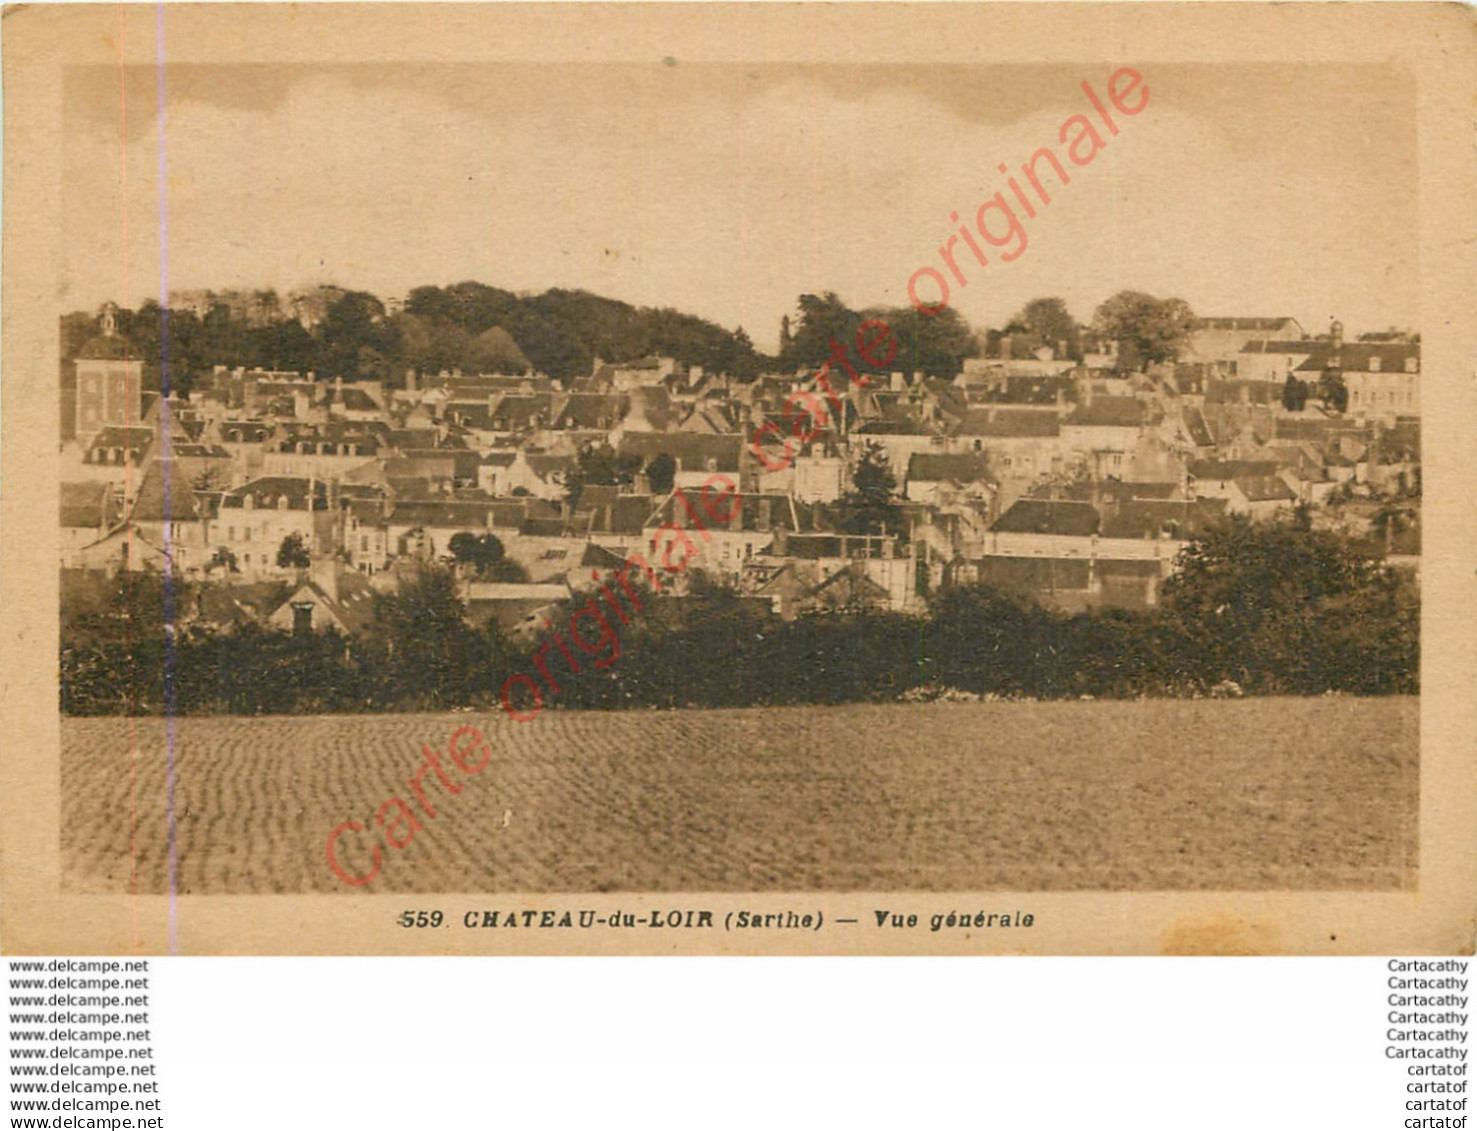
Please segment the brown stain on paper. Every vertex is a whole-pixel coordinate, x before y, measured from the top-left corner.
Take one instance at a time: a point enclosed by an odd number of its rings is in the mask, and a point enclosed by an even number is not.
[[[1207,918],[1179,921],[1168,928],[1161,937],[1160,954],[1164,956],[1248,956],[1284,953],[1280,943],[1280,933],[1275,926],[1251,920],[1238,920],[1224,915]]]

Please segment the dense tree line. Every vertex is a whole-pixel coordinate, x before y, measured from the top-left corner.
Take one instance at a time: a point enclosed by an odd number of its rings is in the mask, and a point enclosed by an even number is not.
[[[757,353],[742,327],[733,331],[670,308],[640,308],[583,291],[555,290],[527,297],[473,281],[446,287],[422,286],[410,292],[404,310],[391,315],[376,295],[358,291],[339,293],[310,331],[269,292],[261,292],[263,315],[250,322],[233,315],[228,304],[217,304],[202,317],[191,310],[164,309],[155,300],[118,313],[118,329],[144,361],[147,387],[185,392],[216,364],[317,373],[318,377],[400,381],[407,370],[519,374],[536,370],[561,380],[588,374],[596,357],[619,363],[658,353],[707,370],[752,379],[768,360]],[[98,330],[98,317],[80,311],[62,317],[62,358],[68,363]]]
[[[951,308],[945,308],[934,316],[924,316],[912,307],[852,310],[833,292],[820,295],[804,294],[798,300],[800,317],[791,332],[787,327],[776,362],[782,372],[817,368],[833,356],[833,341],[849,352],[851,363],[860,371],[875,373],[898,371],[910,374],[920,372],[952,380],[961,370],[963,358],[975,355],[976,343],[968,323]],[[867,320],[879,320],[891,328],[897,347],[895,355],[880,364],[872,364],[854,348],[858,328]]]
[[[1235,522],[1189,546],[1156,611],[1061,613],[982,586],[954,586],[934,595],[926,618],[854,610],[784,622],[736,594],[703,583],[681,600],[648,599],[628,626],[611,625],[610,640],[575,673],[558,666],[558,706],[594,709],[819,704],[892,700],[912,689],[942,687],[1002,697],[1123,697],[1209,694],[1230,686],[1247,695],[1412,694],[1419,690],[1419,600],[1413,581],[1365,557],[1340,536],[1288,526]],[[187,590],[165,594],[158,578],[121,576],[103,602],[63,617],[61,707],[71,714],[235,714],[423,710],[469,707],[495,711],[504,679],[531,671],[532,642],[515,645],[494,628],[469,628],[448,573],[432,570],[393,596],[380,597],[370,630],[351,639],[332,633],[294,635],[251,628],[229,633],[163,627],[194,598]],[[568,626],[569,609],[552,623]]]
[[[398,385],[406,371],[522,374],[534,370],[565,380],[590,373],[595,359],[618,363],[656,354],[748,381],[767,369],[815,369],[833,355],[833,341],[852,352],[852,364],[875,373],[902,371],[952,379],[981,345],[968,323],[950,307],[928,317],[912,307],[851,309],[834,293],[800,295],[793,332],[788,317],[777,356],[760,354],[742,327],[731,330],[669,307],[638,307],[580,290],[553,289],[537,295],[522,295],[471,280],[445,287],[423,286],[411,290],[403,309],[393,314],[371,292],[326,289],[322,317],[307,328],[273,291],[255,292],[253,317],[239,317],[226,302],[217,303],[202,316],[189,309],[167,309],[154,300],[118,312],[118,329],[145,363],[146,387],[185,393],[217,364],[315,373],[321,378],[382,380]],[[1093,325],[1124,344],[1124,365],[1173,358],[1187,333],[1191,312],[1182,301],[1123,291],[1098,307]],[[1080,357],[1080,329],[1059,297],[1029,302],[1005,330],[1035,332],[1054,344],[1066,340],[1071,356]],[[897,349],[882,363],[872,364],[852,351],[858,326],[874,318],[890,326]],[[98,316],[76,311],[60,320],[64,367],[99,329]]]

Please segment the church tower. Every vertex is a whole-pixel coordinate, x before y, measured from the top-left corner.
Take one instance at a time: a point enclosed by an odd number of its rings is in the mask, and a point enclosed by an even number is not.
[[[85,344],[75,359],[76,377],[75,436],[85,447],[104,427],[136,425],[140,424],[143,362],[131,345],[117,330],[118,307],[109,301],[102,308],[100,314],[100,334]]]

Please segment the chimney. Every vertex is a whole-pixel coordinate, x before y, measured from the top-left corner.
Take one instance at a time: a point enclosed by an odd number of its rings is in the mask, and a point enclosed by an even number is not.
[[[1244,407],[1249,407],[1250,403],[1250,390],[1249,383],[1242,381],[1238,386],[1238,399],[1240,404]]]
[[[417,372],[413,367],[407,369],[405,375],[405,388],[407,392],[414,393],[417,391]]]
[[[999,343],[999,353],[1001,361],[1007,361],[1011,360],[1012,354],[1012,335],[1008,334],[1002,334]]]
[[[890,390],[894,392],[902,392],[904,389],[904,375],[899,372],[892,372],[890,379]]]

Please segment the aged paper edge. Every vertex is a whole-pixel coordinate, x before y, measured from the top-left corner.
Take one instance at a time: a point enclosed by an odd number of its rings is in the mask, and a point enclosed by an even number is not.
[[[1471,504],[1474,344],[1477,192],[1473,143],[1474,19],[1461,5],[470,5],[171,5],[167,10],[170,59],[177,62],[588,61],[765,61],[840,67],[860,59],[870,63],[1133,62],[1363,62],[1411,67],[1419,83],[1421,315],[1429,412],[1424,421],[1423,659],[1420,884],[1415,892],[955,893],[687,893],[180,897],[173,912],[168,898],[60,894],[55,444],[61,67],[79,63],[155,63],[155,7],[11,7],[3,19],[5,114],[3,373],[3,639],[0,643],[4,747],[0,757],[0,940],[6,953],[132,953],[243,954],[588,953],[1471,954],[1477,923],[1477,760],[1474,756],[1474,509]],[[813,911],[863,919],[879,908],[928,916],[961,908],[1032,911],[1034,928],[984,931],[749,932],[400,930],[392,919],[407,907],[441,907],[450,916],[491,907],[647,911],[686,908]]]

